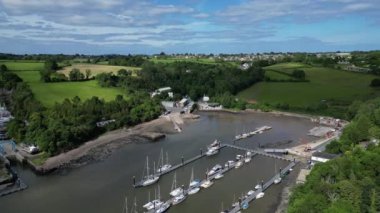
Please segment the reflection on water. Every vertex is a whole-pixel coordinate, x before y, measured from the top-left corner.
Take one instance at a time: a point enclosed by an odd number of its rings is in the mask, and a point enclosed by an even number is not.
[[[119,149],[104,161],[75,169],[64,175],[37,176],[30,171],[17,167],[16,169],[24,181],[31,187],[24,191],[0,198],[1,213],[36,212],[78,213],[87,212],[97,213],[110,212],[122,212],[124,204],[124,196],[128,197],[130,209],[135,196],[139,207],[148,201],[148,193],[153,199],[157,185],[134,189],[132,185],[132,177],[141,178],[147,154],[152,161],[158,161],[161,149],[169,153],[169,160],[173,165],[181,162],[182,155],[185,159],[198,155],[200,150],[217,138],[223,142],[229,142],[233,139],[235,134],[250,130],[265,125],[273,126],[273,129],[262,134],[237,142],[237,145],[252,148],[267,144],[287,140],[297,141],[301,138],[308,139],[306,131],[314,126],[309,120],[299,118],[281,117],[268,114],[201,113],[201,119],[187,126],[181,134],[171,135],[157,143],[133,143]],[[220,212],[222,205],[226,208],[230,206],[235,195],[236,199],[262,180],[266,180],[275,173],[275,160],[267,157],[255,156],[251,162],[238,169],[233,169],[211,187],[187,198],[185,202],[171,208],[169,212]],[[224,148],[218,155],[211,157],[205,157],[180,169],[176,170],[178,184],[188,186],[192,167],[196,178],[204,178],[206,170],[218,163],[223,164],[242,152],[229,148]],[[250,204],[249,212],[271,212],[276,204],[278,195],[282,188],[281,184],[271,187],[267,192],[265,197]],[[174,172],[160,178],[159,182],[162,198],[167,198],[172,184]],[[280,160],[276,160],[276,168],[285,167],[286,163]]]

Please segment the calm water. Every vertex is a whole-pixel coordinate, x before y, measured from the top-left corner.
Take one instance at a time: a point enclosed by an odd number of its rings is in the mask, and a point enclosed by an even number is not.
[[[135,189],[132,186],[132,176],[141,177],[147,155],[153,160],[157,161],[162,148],[169,153],[169,161],[173,164],[179,163],[182,156],[186,159],[199,153],[200,148],[204,148],[216,138],[228,143],[237,133],[265,125],[271,125],[273,129],[264,133],[236,143],[242,146],[254,148],[260,144],[275,143],[279,141],[290,140],[309,139],[306,135],[308,130],[314,126],[309,120],[297,118],[282,117],[266,114],[240,114],[216,113],[201,113],[201,119],[187,126],[181,134],[171,135],[157,143],[142,142],[129,144],[116,151],[106,160],[75,169],[63,175],[37,176],[30,171],[19,167],[15,168],[23,180],[31,187],[24,191],[0,198],[0,213],[16,213],[33,212],[46,213],[50,212],[65,213],[77,213],[89,212],[93,213],[122,212],[124,203],[124,196],[128,197],[130,210],[134,197],[139,207],[148,201],[148,193],[153,199],[157,185]],[[185,202],[171,208],[168,212],[220,212],[222,204],[226,209],[231,205],[234,195],[237,197],[246,192],[262,180],[266,180],[275,173],[275,163],[277,168],[286,166],[286,162],[256,155],[251,162],[238,169],[234,169],[225,175],[223,179],[216,182],[213,186],[187,198]],[[206,170],[218,163],[223,164],[241,152],[226,147],[216,157],[203,158],[176,171],[178,184],[188,185],[192,168],[194,168],[194,178],[204,178]],[[273,186],[267,191],[265,197],[250,204],[249,210],[244,212],[272,212],[278,201],[278,197],[283,185]],[[159,184],[162,198],[167,198],[172,184],[174,172],[160,178]]]

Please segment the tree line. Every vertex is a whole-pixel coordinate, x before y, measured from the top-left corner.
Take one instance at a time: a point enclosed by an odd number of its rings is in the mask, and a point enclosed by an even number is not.
[[[356,102],[352,104],[347,112],[347,116],[353,120],[343,131],[343,133],[339,140],[331,143],[326,147],[328,152],[344,154],[342,156],[322,164],[317,164],[310,173],[305,184],[298,187],[292,193],[288,210],[289,213],[298,212],[324,212],[328,213],[345,212],[362,212],[375,213],[380,211],[380,145],[371,142],[380,140],[380,97],[366,102]],[[365,149],[357,145],[364,140],[368,144]]]
[[[183,95],[181,96],[189,95],[193,100],[197,100],[205,94],[212,97],[228,93],[233,95],[259,81],[263,80],[264,76],[264,70],[258,66],[253,66],[246,70],[242,70],[235,66],[227,64],[205,64],[189,62],[176,62],[164,64],[160,63],[145,62],[135,78],[127,73],[119,73],[115,75],[111,73],[104,73],[97,76],[96,78],[101,86],[111,87],[114,86],[147,91],[153,91],[161,87],[170,86],[174,92]]]

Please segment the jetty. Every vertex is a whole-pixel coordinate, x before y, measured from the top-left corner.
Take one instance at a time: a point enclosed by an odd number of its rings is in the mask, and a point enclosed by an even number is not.
[[[264,133],[262,132],[267,131],[273,128],[270,126],[261,126],[263,127],[256,128],[256,130],[248,132],[242,133],[238,135],[236,135],[233,141],[237,141],[248,138],[248,137],[255,136],[253,135]]]
[[[226,164],[229,166],[224,166],[221,171],[209,176],[206,175],[206,178],[200,181],[199,186],[200,186],[206,182],[207,181],[213,181],[218,174],[223,174],[223,175],[228,172],[235,168],[235,166],[236,162],[233,164]],[[172,197],[170,198],[163,203],[165,203],[171,205],[172,205],[174,201],[174,197]],[[189,188],[185,189],[184,188],[183,192],[185,196],[188,196]],[[251,158],[258,154],[256,153],[252,153],[250,156]],[[221,148],[228,147],[226,144],[223,144]],[[150,211],[147,212],[149,213],[153,213],[156,211],[152,210]],[[248,163],[244,163],[244,160],[240,160],[243,162],[243,166],[244,164],[248,164],[249,162]]]
[[[267,189],[273,184],[275,183],[275,179],[281,176],[281,177],[288,173],[298,162],[296,161],[292,161],[288,166],[281,170],[280,171],[278,174],[276,174],[270,179],[266,182],[261,184],[261,189],[258,189],[254,191],[251,195],[247,195],[242,198],[238,204],[240,204],[232,207],[232,209],[226,210],[222,212],[231,213],[235,213],[240,212],[245,204],[245,208],[248,208],[248,204],[254,200],[255,200],[257,195],[262,192],[263,192]],[[255,186],[251,187],[254,188],[254,187]]]
[[[293,161],[291,160],[283,157],[279,155],[267,153],[263,151],[256,149],[251,149],[234,145],[232,144],[221,143],[220,146],[219,150],[223,150],[222,149],[227,147],[239,150],[246,152],[250,152],[253,154],[252,157],[255,155],[260,155],[268,157],[286,161]],[[183,156],[181,159],[181,163],[178,164],[173,166],[169,169],[162,172],[155,174],[160,177],[189,164],[206,156],[207,156],[205,153],[201,148],[200,153],[200,154],[186,160],[184,160]],[[136,177],[133,177],[133,187],[137,188],[138,187],[142,187],[143,185],[143,181],[136,181]]]
[[[172,172],[173,171],[182,167],[193,162],[202,158],[203,157],[207,156],[203,150],[201,148],[200,150],[200,154],[193,157],[189,159],[185,160],[184,160],[183,156],[181,159],[181,163],[174,165],[168,169],[159,173],[155,174],[161,177],[162,176]],[[142,187],[143,185],[143,181],[138,181],[137,183],[134,176],[133,178],[133,187],[137,188],[138,187]],[[226,144],[221,144],[219,150],[220,150],[226,147]]]
[[[28,187],[19,177],[13,184],[5,188],[0,190],[0,197],[4,196],[17,192],[27,189]]]

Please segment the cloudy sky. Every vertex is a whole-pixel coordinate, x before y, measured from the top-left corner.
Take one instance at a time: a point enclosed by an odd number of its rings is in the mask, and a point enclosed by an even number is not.
[[[97,54],[120,53],[118,54],[137,53],[151,54],[163,51],[170,53],[250,53],[274,51],[312,51],[363,50],[380,49],[380,0],[184,0],[180,1],[170,0],[0,0],[0,52],[21,53],[74,53]]]

